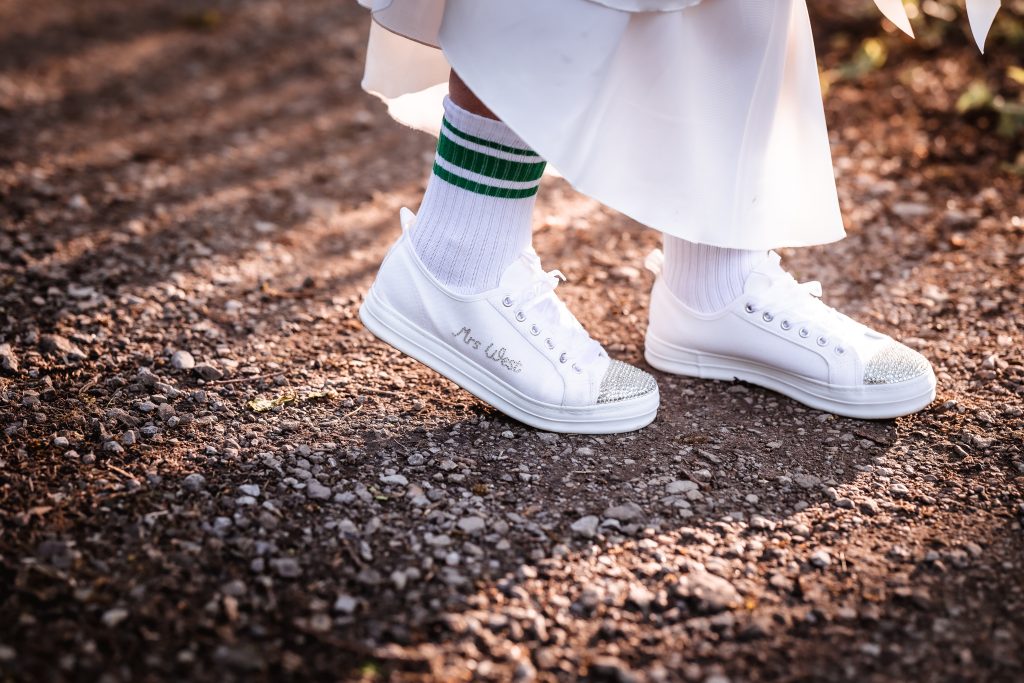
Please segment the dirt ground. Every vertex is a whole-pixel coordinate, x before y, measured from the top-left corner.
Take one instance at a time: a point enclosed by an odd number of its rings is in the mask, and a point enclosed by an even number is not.
[[[936,365],[940,395],[928,411],[895,421],[865,422],[819,413],[757,387],[657,376],[663,393],[659,420],[639,433],[599,438],[538,433],[504,417],[373,338],[358,324],[357,307],[387,246],[398,236],[397,209],[417,205],[428,171],[433,141],[396,125],[358,86],[368,17],[345,0],[92,0],[0,0],[0,660],[0,680],[333,680],[878,681],[1018,681],[1024,679],[1024,329],[1024,166],[1021,137],[997,135],[998,115],[986,107],[961,115],[953,105],[973,81],[985,80],[1008,100],[1021,99],[1022,84],[1007,75],[1023,49],[1004,31],[980,58],[956,18],[941,49],[883,32],[877,15],[812,3],[821,65],[838,76],[825,99],[848,238],[835,245],[783,253],[794,274],[823,281],[826,301],[923,351]],[[565,299],[611,354],[640,365],[650,277],[641,264],[659,237],[552,179],[542,187],[535,244],[546,265],[566,272]],[[858,58],[888,50],[885,66],[860,69]]]

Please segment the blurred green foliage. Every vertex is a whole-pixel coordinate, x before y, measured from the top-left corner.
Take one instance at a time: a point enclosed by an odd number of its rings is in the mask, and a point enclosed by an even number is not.
[[[821,71],[822,90],[826,95],[833,84],[844,81],[856,81],[885,65],[892,49],[902,43],[906,48],[939,54],[951,44],[958,42],[974,45],[963,0],[904,0],[914,28],[916,40],[904,39],[885,19],[880,21],[878,34],[861,40],[849,58],[835,67]],[[1024,10],[1024,0],[1004,0],[985,45],[988,55],[1018,55],[1017,63],[1007,67],[1001,77],[992,76],[972,81],[957,98],[954,109],[961,115],[976,115],[988,112],[997,116],[997,134],[1010,138],[1024,133],[1024,63]],[[872,2],[854,3],[845,2],[829,8],[851,19],[867,20],[872,13],[877,17],[877,11]],[[849,42],[849,35],[832,36],[833,42]],[[978,55],[979,60],[990,58]]]

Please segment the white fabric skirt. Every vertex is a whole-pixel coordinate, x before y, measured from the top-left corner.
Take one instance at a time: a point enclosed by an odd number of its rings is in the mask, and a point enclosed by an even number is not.
[[[394,118],[408,125],[437,133],[450,67],[454,69],[481,100],[580,191],[656,230],[696,242],[731,248],[760,249],[823,244],[844,236],[835,185],[806,0],[364,0],[374,11],[363,87],[385,99]]]

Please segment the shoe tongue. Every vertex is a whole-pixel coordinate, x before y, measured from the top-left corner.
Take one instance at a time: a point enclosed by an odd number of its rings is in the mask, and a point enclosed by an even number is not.
[[[771,287],[774,281],[780,277],[788,275],[784,269],[780,266],[781,258],[775,251],[770,251],[764,261],[763,261],[751,271],[744,283],[744,291],[749,293],[759,291],[763,291]]]
[[[505,270],[500,280],[499,287],[505,290],[521,290],[531,282],[537,279],[538,274],[543,274],[537,256],[531,249],[520,254]]]

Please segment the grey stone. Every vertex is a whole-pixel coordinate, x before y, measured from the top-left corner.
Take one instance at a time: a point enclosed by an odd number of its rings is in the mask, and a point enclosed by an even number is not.
[[[253,484],[243,484],[238,487],[240,492],[245,495],[255,497],[259,497],[260,493],[260,486]]]
[[[451,538],[446,534],[441,534],[435,535],[427,532],[424,537],[425,542],[430,545],[436,547],[446,547],[451,544]]]
[[[54,334],[47,334],[41,336],[39,344],[40,350],[46,355],[58,357],[73,361],[85,360],[86,354],[67,338]]]
[[[408,479],[404,476],[400,474],[384,475],[380,477],[381,481],[386,484],[401,486],[408,486]]]
[[[137,373],[135,379],[137,382],[148,388],[154,388],[159,381],[159,378],[147,367],[141,367]]]
[[[60,448],[65,448],[69,447],[70,443],[66,437],[60,436],[55,436],[52,442],[55,447]]]
[[[666,486],[666,493],[670,495],[683,494],[699,489],[699,484],[690,480],[677,480],[670,483]]]
[[[802,488],[807,489],[812,489],[821,485],[821,479],[818,477],[813,475],[800,473],[793,476],[793,481]]]
[[[128,618],[129,614],[128,610],[120,607],[116,607],[108,610],[102,615],[101,619],[104,625],[110,628],[115,627]]]
[[[270,564],[273,570],[282,578],[291,579],[301,576],[301,567],[297,560],[289,557],[277,558],[271,560]]]
[[[604,513],[604,517],[626,522],[641,519],[644,515],[643,509],[638,505],[630,500],[622,504],[608,508]]]
[[[180,350],[173,353],[171,360],[172,367],[179,370],[191,370],[196,367],[196,362],[191,352]]]
[[[728,580],[702,570],[683,575],[674,586],[675,593],[689,602],[698,613],[713,614],[738,607],[741,603],[741,596],[735,587]]]
[[[810,555],[810,561],[813,566],[820,568],[826,568],[831,565],[832,561],[831,557],[828,551],[823,549],[819,549]]]
[[[343,614],[350,615],[354,613],[358,606],[358,602],[356,598],[348,595],[341,595],[336,599],[333,607],[336,612]]]
[[[316,479],[311,479],[306,484],[306,491],[307,497],[316,500],[328,500],[332,494],[332,489],[321,484]]]
[[[213,381],[218,380],[224,377],[224,373],[217,367],[210,363],[201,363],[194,366],[193,372],[203,379],[209,381]]]
[[[12,373],[18,372],[19,368],[19,364],[17,359],[10,344],[0,344],[0,370]]]
[[[580,518],[573,523],[570,528],[574,535],[583,538],[589,539],[594,538],[598,530],[599,520],[598,516],[589,515]]]
[[[871,516],[878,514],[879,510],[879,505],[874,499],[865,499],[860,502],[859,507],[860,511],[864,514]]]
[[[158,407],[157,412],[160,419],[166,422],[175,415],[175,409],[170,404],[166,403],[161,403]]]
[[[457,524],[460,530],[467,534],[473,535],[482,532],[486,527],[486,523],[484,519],[476,515],[472,515],[460,519]]]

